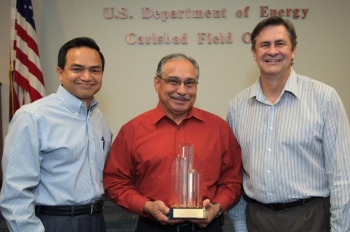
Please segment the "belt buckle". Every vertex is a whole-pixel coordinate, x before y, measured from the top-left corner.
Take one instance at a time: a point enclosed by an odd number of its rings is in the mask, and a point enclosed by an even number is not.
[[[271,204],[270,205],[270,206],[273,210],[280,211],[288,209],[285,203],[279,203],[278,205],[276,204],[277,205]]]
[[[102,210],[104,206],[104,202],[102,200],[98,200],[100,201],[95,202],[90,205],[90,213],[92,216],[94,209],[98,208],[101,203],[102,205]],[[97,207],[94,207],[95,206]]]
[[[188,231],[188,226],[190,226],[192,231],[194,231],[195,227],[194,229],[194,224],[189,222],[187,223],[178,224],[176,227],[176,231],[179,232],[184,231]]]

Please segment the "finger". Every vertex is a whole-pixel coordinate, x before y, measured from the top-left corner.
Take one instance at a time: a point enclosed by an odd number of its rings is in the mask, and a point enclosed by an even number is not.
[[[205,199],[203,202],[203,206],[206,207],[207,207],[207,206],[210,202],[210,200],[209,199]]]

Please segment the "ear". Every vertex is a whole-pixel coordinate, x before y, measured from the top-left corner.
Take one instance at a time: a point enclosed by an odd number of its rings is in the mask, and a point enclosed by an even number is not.
[[[251,47],[251,51],[253,55],[254,60],[256,61],[256,51],[254,47],[252,45]]]
[[[160,79],[156,76],[154,78],[154,87],[157,93],[158,93],[158,91],[160,83]]]
[[[63,71],[58,65],[56,68],[56,71],[59,77],[60,82],[62,82],[62,75]]]
[[[292,59],[296,58],[295,57],[297,47],[296,44],[292,50]]]

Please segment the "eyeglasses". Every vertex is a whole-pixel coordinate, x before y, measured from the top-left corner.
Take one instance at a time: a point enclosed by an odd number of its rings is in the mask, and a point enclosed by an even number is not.
[[[172,78],[172,77],[165,79],[160,76],[156,76],[159,78],[163,80],[168,84],[169,84],[174,87],[178,87],[182,84],[180,83],[184,83],[185,87],[188,88],[192,88],[197,86],[198,82],[197,80],[193,80],[193,79],[182,81],[176,78]]]

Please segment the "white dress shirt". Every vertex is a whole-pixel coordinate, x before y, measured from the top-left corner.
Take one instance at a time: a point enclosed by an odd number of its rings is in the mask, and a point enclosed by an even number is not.
[[[350,231],[350,135],[349,122],[341,100],[334,89],[311,78],[299,75],[292,71],[279,98],[273,105],[266,99],[261,88],[260,79],[252,86],[236,96],[229,104],[227,119],[242,149],[242,159],[244,171],[243,176],[243,185],[245,194],[251,198],[263,203],[285,203],[316,196],[321,197],[330,197],[331,209],[331,225],[332,231]],[[237,231],[245,231],[245,201],[241,200],[237,206],[232,209],[229,214]]]

